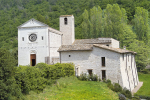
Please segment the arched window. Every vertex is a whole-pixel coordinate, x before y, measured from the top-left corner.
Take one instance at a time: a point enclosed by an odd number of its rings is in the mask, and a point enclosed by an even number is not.
[[[67,18],[64,18],[64,24],[67,25]]]

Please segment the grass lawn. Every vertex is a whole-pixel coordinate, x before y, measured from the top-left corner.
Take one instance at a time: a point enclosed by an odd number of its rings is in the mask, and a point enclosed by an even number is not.
[[[143,82],[143,86],[140,88],[136,94],[139,95],[150,96],[150,74],[148,74],[138,73],[139,78],[140,79],[138,80]]]
[[[57,81],[57,84],[55,84],[51,86],[47,86],[44,90],[43,92],[38,94],[32,91],[27,95],[24,97],[28,100],[118,100],[118,95],[114,92],[109,89],[106,85],[106,84],[102,82],[84,81],[80,81],[75,77],[64,77],[66,78],[62,78]]]

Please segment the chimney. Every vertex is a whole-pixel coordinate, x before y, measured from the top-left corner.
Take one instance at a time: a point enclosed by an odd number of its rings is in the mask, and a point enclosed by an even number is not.
[[[122,46],[124,47],[122,48],[126,50],[126,46]]]

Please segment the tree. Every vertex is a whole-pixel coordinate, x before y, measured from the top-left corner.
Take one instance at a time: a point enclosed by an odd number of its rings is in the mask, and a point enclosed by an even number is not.
[[[103,29],[102,28],[103,21],[102,18],[102,8],[101,10],[100,6],[96,7],[92,7],[94,8],[90,9],[90,17],[89,15],[90,19],[90,33],[89,38],[97,38],[101,36],[102,36]]]
[[[83,22],[81,24],[82,29],[82,33],[80,34],[82,34],[82,38],[88,38],[90,33],[90,28],[89,30],[90,26],[89,15],[87,10],[85,9],[84,13],[82,14]]]
[[[40,14],[37,15],[37,20],[42,22],[45,23],[45,18]]]
[[[121,47],[126,46],[128,48],[132,42],[133,43],[135,40],[136,42],[136,34],[134,33],[133,32],[130,26],[126,25],[123,27],[122,39],[121,37],[120,39]]]
[[[150,54],[149,49],[150,48],[146,45],[145,44],[143,41],[134,40],[132,44],[131,42],[129,46],[127,49],[137,52],[137,54],[135,58],[138,71],[141,71],[142,70],[147,66],[148,62],[149,52]]]
[[[14,99],[21,98],[22,95],[21,90],[18,85],[17,85],[15,80],[14,77],[14,64],[13,59],[10,55],[10,54],[7,50],[3,49],[0,49],[0,100],[6,100],[10,99],[10,100]]]
[[[134,24],[135,31],[137,35],[137,39],[141,41],[144,41],[147,45],[148,41],[148,27],[149,29],[148,22],[148,11],[147,10],[142,8],[143,7],[137,7],[135,13],[134,18],[135,16],[134,20],[135,26]]]
[[[122,36],[122,34],[124,31],[124,26],[128,25],[127,24],[127,18],[125,9],[121,8],[121,10],[118,4],[114,4],[113,6],[109,4],[108,4],[105,11],[104,12],[105,16],[104,14],[104,36],[106,37],[110,37],[114,38],[118,40],[121,40]]]

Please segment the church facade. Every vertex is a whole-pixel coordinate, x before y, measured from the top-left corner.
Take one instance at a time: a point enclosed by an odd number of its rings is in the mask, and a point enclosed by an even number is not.
[[[57,30],[52,28],[45,24],[34,19],[31,19],[18,27],[18,65],[29,65],[33,66],[38,63],[43,62],[48,64],[52,64],[58,62],[59,62],[59,52],[57,52],[58,49],[62,44],[67,45],[72,44],[74,40],[75,36],[74,38],[74,17],[71,15],[67,15],[69,16],[60,16],[60,31]],[[71,33],[73,34],[73,35],[68,34]],[[64,33],[66,34],[61,34]],[[71,36],[71,40],[70,38]],[[66,29],[68,30],[65,30]]]
[[[29,65],[34,66],[38,63],[45,62],[43,63],[52,64],[59,62],[62,63],[70,63],[70,62],[75,64],[75,68],[76,76],[80,76],[83,73],[92,74],[96,74],[102,79],[110,79],[111,81],[115,83],[119,83],[122,87],[125,87],[131,91],[137,86],[139,82],[137,72],[136,66],[135,57],[136,52],[131,51],[124,49],[120,49],[119,46],[119,41],[116,40],[111,38],[107,38],[87,39],[83,39],[75,40],[74,19],[73,15],[63,15],[59,17],[60,24],[60,30],[57,30],[52,28],[45,24],[34,19],[31,19],[18,27],[18,64],[21,65]]]

